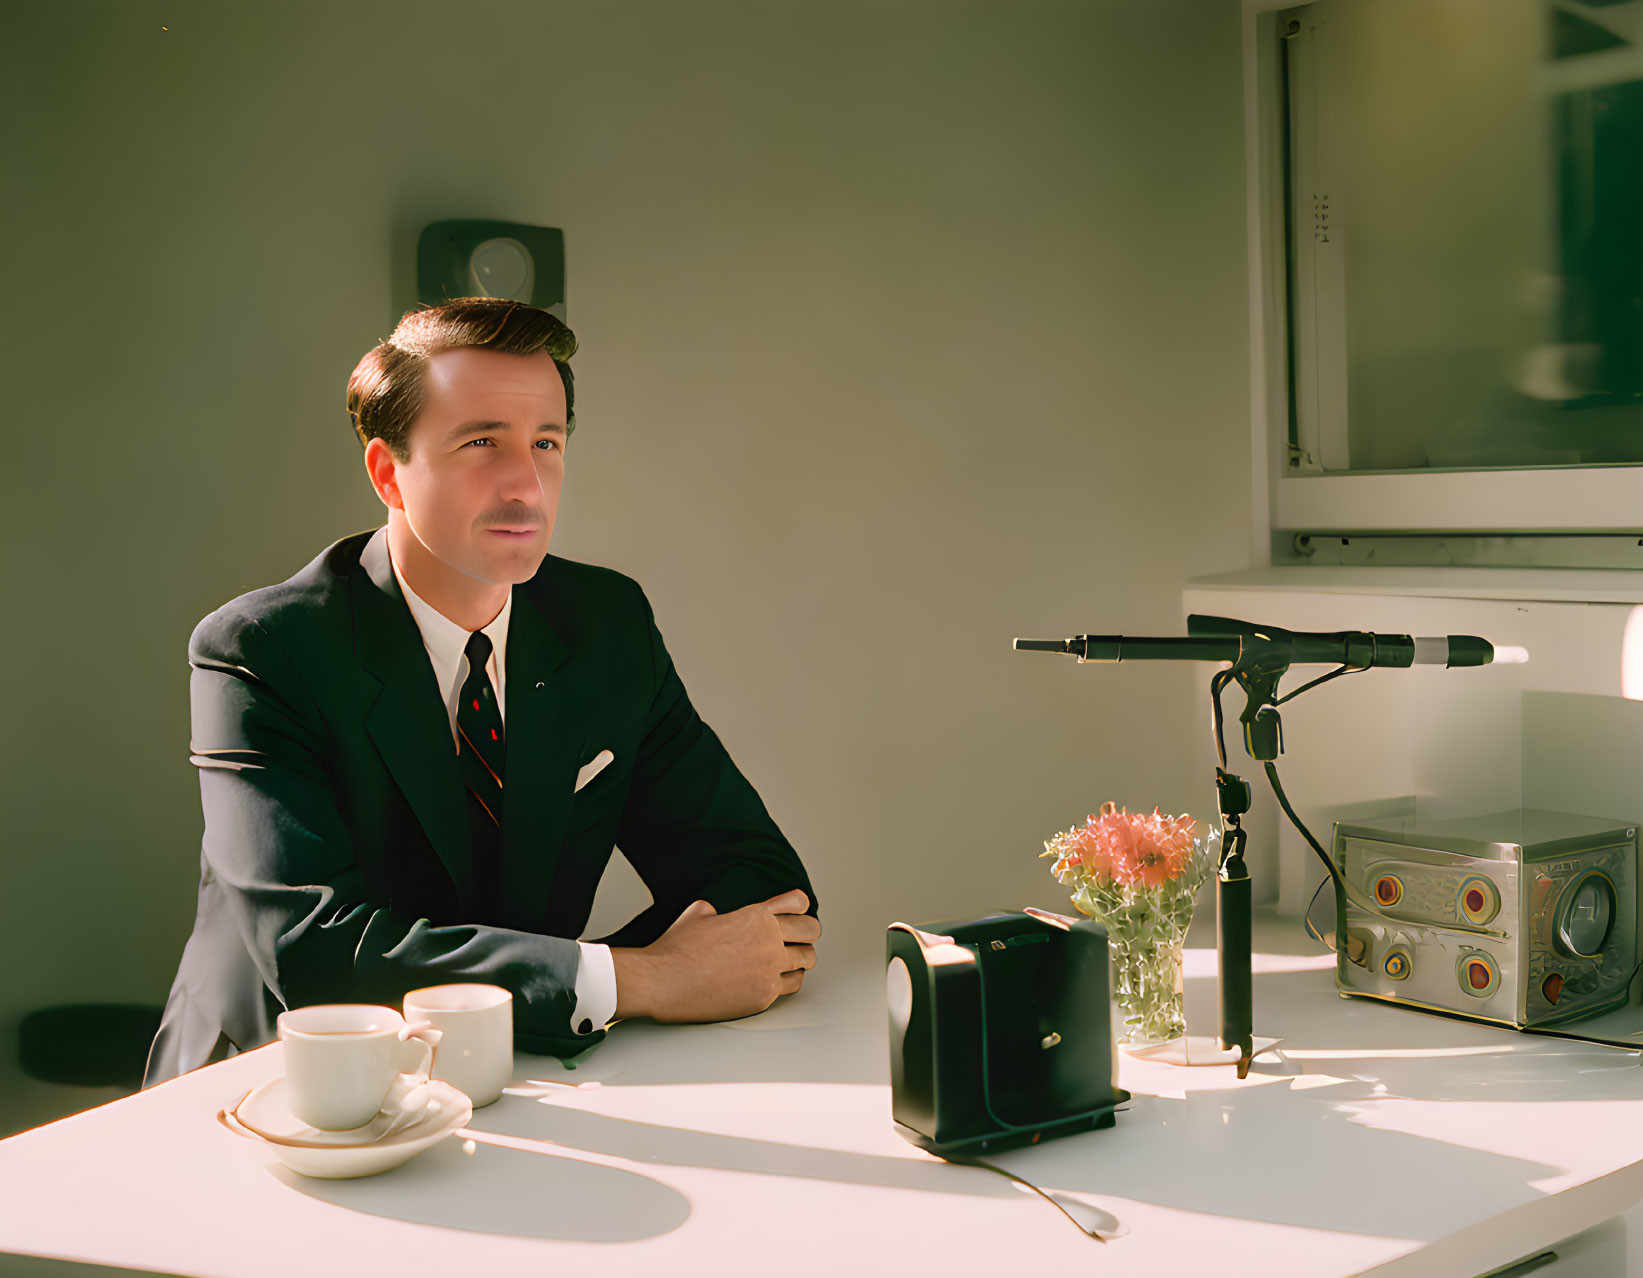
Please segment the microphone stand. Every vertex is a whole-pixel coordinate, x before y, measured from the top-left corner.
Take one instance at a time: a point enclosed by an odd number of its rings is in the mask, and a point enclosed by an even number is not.
[[[1277,685],[1290,666],[1290,645],[1262,638],[1244,645],[1231,666],[1212,675],[1211,686],[1217,754],[1216,787],[1222,826],[1221,853],[1217,878],[1217,944],[1221,1023],[1219,1043],[1223,1050],[1238,1048],[1237,1078],[1246,1078],[1253,1058],[1252,882],[1244,856],[1248,836],[1241,822],[1253,803],[1249,783],[1227,770],[1221,695],[1228,683],[1236,680],[1246,693],[1246,706],[1239,720],[1244,724],[1245,748],[1251,759],[1271,765],[1283,748]]]
[[[1217,758],[1216,783],[1221,825],[1221,851],[1217,879],[1217,936],[1222,1050],[1238,1049],[1237,1077],[1246,1078],[1254,1055],[1252,993],[1252,882],[1244,856],[1248,836],[1241,822],[1252,802],[1250,784],[1227,770],[1221,693],[1235,681],[1247,695],[1241,718],[1246,752],[1253,761],[1262,763],[1283,811],[1317,853],[1337,884],[1340,876],[1331,858],[1306,828],[1284,796],[1274,764],[1282,749],[1282,725],[1277,706],[1329,680],[1379,664],[1408,666],[1415,646],[1407,636],[1376,636],[1365,631],[1325,636],[1305,635],[1224,618],[1193,615],[1188,618],[1189,638],[1140,638],[1086,635],[1067,640],[1015,640],[1016,649],[1069,653],[1084,661],[1113,662],[1140,659],[1210,660],[1224,663],[1210,681]],[[1280,697],[1277,686],[1294,662],[1339,661],[1338,668]]]

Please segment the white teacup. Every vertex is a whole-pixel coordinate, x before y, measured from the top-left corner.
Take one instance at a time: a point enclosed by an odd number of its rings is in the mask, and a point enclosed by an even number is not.
[[[368,1124],[378,1113],[399,1073],[428,1076],[442,1035],[428,1023],[409,1024],[391,1007],[334,1003],[287,1010],[278,1017],[278,1033],[282,1041],[289,1108],[296,1117],[313,1127],[330,1131],[350,1130]]]
[[[508,990],[489,984],[450,984],[419,989],[404,996],[405,1018],[434,1025],[443,1036],[432,1076],[449,1083],[467,1094],[476,1109],[495,1102],[513,1077],[512,995]]]

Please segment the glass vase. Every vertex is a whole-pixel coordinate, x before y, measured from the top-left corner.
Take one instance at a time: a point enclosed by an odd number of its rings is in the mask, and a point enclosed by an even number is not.
[[[1154,1044],[1185,1036],[1183,985],[1183,933],[1162,939],[1109,940],[1112,969],[1112,993],[1120,1012],[1119,1042],[1129,1044]]]

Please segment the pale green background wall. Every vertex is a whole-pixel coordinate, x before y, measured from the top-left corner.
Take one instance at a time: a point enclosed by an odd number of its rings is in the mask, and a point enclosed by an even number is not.
[[[886,923],[1025,904],[1065,907],[1037,844],[1107,799],[1214,815],[1199,672],[1182,667],[1103,669],[1010,652],[1012,635],[1180,631],[1179,591],[1188,576],[1245,566],[1249,534],[1245,245],[1238,12],[1235,0],[1082,0],[1076,3],[238,3],[109,1],[9,7],[0,82],[5,144],[3,529],[8,547],[0,881],[0,1131],[102,1098],[24,1085],[11,1058],[15,1023],[28,1008],[69,1000],[162,1001],[192,919],[200,831],[196,781],[188,761],[186,637],[200,616],[235,594],[288,576],[331,541],[379,517],[341,406],[348,370],[393,324],[394,268],[429,219],[486,215],[562,227],[567,238],[579,414],[554,550],[628,571],[645,583],[687,686],[810,865],[827,925],[821,961],[873,953]]]

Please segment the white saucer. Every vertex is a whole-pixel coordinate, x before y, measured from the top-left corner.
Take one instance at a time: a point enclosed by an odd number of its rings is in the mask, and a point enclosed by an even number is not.
[[[343,1130],[318,1129],[307,1125],[290,1111],[287,1087],[283,1078],[247,1094],[228,1112],[240,1125],[270,1142],[300,1145],[355,1146],[376,1143],[428,1116],[429,1104],[442,1098],[442,1093],[430,1090],[427,1075],[396,1074],[377,1114],[360,1127]]]
[[[218,1120],[228,1129],[273,1151],[286,1166],[301,1174],[321,1178],[349,1178],[376,1174],[394,1168],[465,1125],[472,1117],[472,1103],[463,1092],[438,1079],[399,1089],[394,1107],[384,1109],[373,1122],[348,1132],[330,1132],[310,1127],[292,1115],[287,1105],[285,1079],[277,1078],[250,1092],[229,1110],[219,1111]]]

